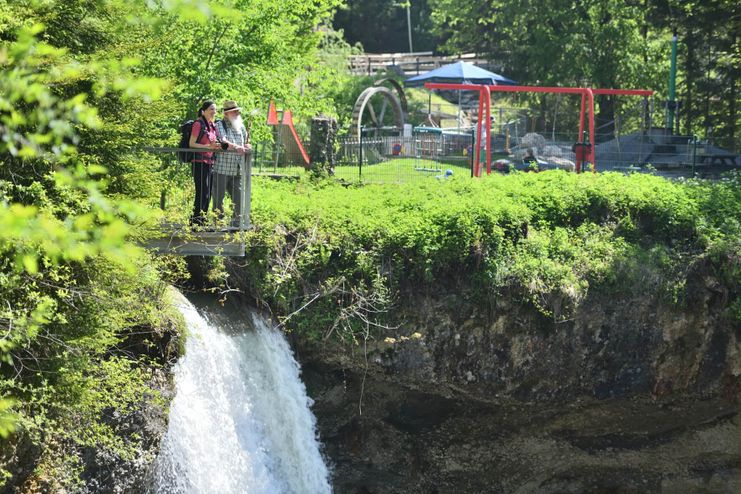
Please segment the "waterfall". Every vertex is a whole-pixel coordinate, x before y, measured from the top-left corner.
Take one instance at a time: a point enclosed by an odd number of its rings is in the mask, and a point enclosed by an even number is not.
[[[153,490],[157,493],[193,493],[318,494],[331,492],[327,468],[321,457],[315,431],[315,419],[309,409],[311,401],[299,376],[299,367],[282,332],[273,329],[256,313],[227,307],[216,310],[197,309],[181,295],[177,293],[176,301],[186,321],[188,332],[184,355],[174,368],[176,394],[171,404],[169,426],[154,468]]]

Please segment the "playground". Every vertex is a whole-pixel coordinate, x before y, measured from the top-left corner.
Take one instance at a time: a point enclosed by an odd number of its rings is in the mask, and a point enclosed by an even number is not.
[[[384,183],[412,182],[439,176],[449,169],[457,176],[481,177],[492,172],[563,170],[578,173],[588,171],[648,172],[671,176],[711,176],[740,166],[738,156],[692,136],[678,135],[673,129],[674,116],[653,100],[654,91],[645,89],[520,86],[508,78],[459,61],[407,79],[403,85],[393,78],[381,78],[360,93],[354,106],[349,128],[340,129],[334,141],[332,169],[336,178],[349,181]],[[273,141],[255,145],[253,174],[298,176],[310,165],[306,151],[309,147],[309,136],[296,131],[290,110],[278,111],[271,101],[266,122],[273,127]],[[537,115],[516,102],[521,94],[541,95],[546,104]],[[429,95],[428,108],[411,110],[408,92],[421,90]],[[598,97],[616,107],[611,120],[597,121],[596,106]],[[435,93],[437,104],[431,104]]]

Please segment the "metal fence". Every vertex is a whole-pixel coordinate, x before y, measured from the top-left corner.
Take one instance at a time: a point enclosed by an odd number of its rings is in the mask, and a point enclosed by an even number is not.
[[[334,175],[345,180],[367,182],[405,182],[456,175],[471,175],[475,138],[472,130],[448,131],[433,131],[427,130],[408,137],[371,137],[338,139],[336,148],[337,158]],[[625,135],[607,134],[597,135],[595,150],[596,170],[601,171],[650,171],[669,176],[711,175],[741,166],[738,156],[692,137],[667,135],[662,128]],[[516,134],[508,132],[504,134],[493,134],[490,138],[492,167],[493,171],[530,170],[535,168],[524,160],[530,150],[537,161],[539,170],[558,169],[574,171],[576,162],[574,145],[577,141],[577,133],[550,133],[547,137],[537,133]],[[484,150],[480,148],[482,166],[486,166]]]
[[[741,163],[737,155],[717,147],[706,141],[702,141],[691,136],[682,136],[672,135],[662,128],[656,128],[622,135],[618,133],[596,134],[594,147],[596,169],[603,171],[626,171],[655,170],[664,175],[679,175],[712,174],[739,167]],[[577,133],[554,133],[544,135],[535,133],[516,136],[506,136],[508,157],[516,161],[521,160],[528,148],[532,149],[539,162],[564,168],[570,169],[575,161],[573,145],[578,139]],[[498,149],[497,144],[493,142],[493,148]]]
[[[410,136],[402,137],[388,136],[353,138],[338,138],[335,145],[336,162],[334,169],[335,178],[349,182],[378,183],[406,183],[472,175],[475,140],[473,129],[418,129]],[[597,171],[650,171],[669,176],[710,176],[726,170],[741,167],[741,161],[737,155],[688,136],[672,136],[660,128],[626,135],[598,134],[595,155]],[[251,175],[299,177],[307,171],[306,162],[294,141],[284,140],[253,143],[253,150],[239,170],[239,177],[222,183],[213,180],[207,218],[200,227],[210,229],[245,229],[249,227]],[[577,139],[576,133],[550,133],[546,136],[532,132],[522,135],[505,126],[503,135],[495,127],[490,138],[491,146],[492,172],[534,169],[524,158],[529,149],[533,151],[539,170],[557,169],[574,170],[576,159],[573,146]],[[191,225],[194,207],[194,181],[190,164],[178,162],[176,148],[149,149],[161,163],[162,193],[160,201],[164,222],[176,227]],[[477,149],[481,156],[482,169],[486,174],[484,149]]]
[[[413,136],[401,137],[370,137],[337,139],[335,177],[347,180],[382,183],[387,182],[406,182],[455,175],[470,175],[472,138],[470,133],[451,134],[433,133],[417,133]]]
[[[301,174],[306,168],[306,164],[301,152],[294,143],[282,141],[275,141],[271,142],[261,142],[253,143],[253,160],[252,173],[256,175],[281,176],[296,176]],[[304,145],[307,150],[309,142],[305,140]]]

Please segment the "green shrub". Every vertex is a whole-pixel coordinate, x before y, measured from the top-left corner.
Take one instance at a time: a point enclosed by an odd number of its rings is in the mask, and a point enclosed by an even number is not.
[[[336,298],[329,304],[328,280],[337,280],[368,297],[380,280],[385,285],[387,302],[392,305],[399,290],[431,291],[443,287],[465,290],[483,304],[504,293],[520,298],[552,318],[569,317],[591,290],[598,289],[606,293],[627,293],[639,286],[649,271],[669,297],[679,304],[686,265],[722,239],[739,239],[739,195],[728,183],[680,183],[648,175],[594,174],[576,175],[559,171],[535,174],[494,175],[477,181],[466,178],[402,185],[342,187],[329,181],[318,183],[257,180],[253,188],[253,221],[258,228],[248,236],[248,289],[284,317],[301,308],[301,314],[293,315],[288,326],[317,336],[334,325],[358,299]],[[387,311],[375,321],[382,326],[390,318]],[[715,210],[706,206],[711,199],[720,202]],[[725,253],[732,247],[717,247]]]

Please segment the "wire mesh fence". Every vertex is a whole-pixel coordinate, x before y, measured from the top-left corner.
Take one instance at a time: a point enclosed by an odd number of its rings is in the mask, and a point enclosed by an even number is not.
[[[349,182],[380,183],[406,183],[472,175],[475,151],[479,153],[482,170],[486,173],[486,159],[483,147],[476,149],[475,129],[468,127],[450,129],[419,127],[409,136],[345,137],[336,139],[334,177]],[[174,225],[194,224],[196,194],[201,197],[204,220],[195,220],[196,226],[221,229],[239,228],[242,215],[249,214],[249,201],[243,201],[243,191],[249,192],[251,186],[250,175],[301,177],[309,167],[305,153],[310,144],[304,140],[303,151],[295,139],[278,138],[272,141],[254,143],[251,157],[239,171],[239,177],[214,174],[209,181],[210,193],[194,191],[195,181],[191,164],[178,161],[176,148],[157,149],[156,156],[161,163],[162,191],[160,206],[164,212],[164,221]],[[596,171],[648,171],[668,176],[711,176],[727,170],[741,167],[741,160],[734,154],[689,136],[676,136],[661,128],[623,134],[616,132],[596,134],[595,159]],[[574,145],[578,140],[578,132],[519,132],[519,126],[527,124],[514,118],[501,125],[492,125],[490,137],[492,172],[527,171],[557,169],[574,171],[576,163]],[[215,155],[217,161],[228,156],[228,152]]]
[[[405,182],[435,178],[443,176],[470,174],[471,159],[470,150],[471,142],[471,134],[446,135],[425,132],[405,137],[370,137],[338,139],[336,155],[335,176],[342,179],[366,182]]]
[[[456,137],[447,136],[443,138],[430,135],[420,135],[412,137],[385,137],[343,138],[337,139],[335,148],[336,162],[333,170],[335,178],[347,181],[377,182],[406,182],[442,174],[449,170],[454,170],[456,174],[470,173],[470,156],[471,134],[463,134]],[[254,144],[254,159],[253,174],[272,176],[300,176],[307,168],[300,152],[288,149],[281,143],[265,143]],[[309,144],[305,141],[303,146],[308,148]]]
[[[376,183],[417,181],[451,176],[471,176],[476,142],[474,128],[449,129],[417,128],[412,136],[346,137],[337,139],[335,147],[336,159],[334,170],[335,177],[343,180]],[[614,133],[596,135],[595,166],[597,171],[652,171],[660,174],[691,176],[695,174],[715,173],[741,166],[736,155],[689,136],[676,136],[668,134],[662,128],[622,135]],[[503,125],[504,133],[498,133],[495,127],[490,138],[492,170],[496,171],[561,169],[574,172],[576,165],[575,144],[578,140],[578,132],[551,132],[545,135],[537,132],[519,133]],[[255,143],[253,174],[283,176],[300,176],[308,167],[299,151],[283,143]],[[483,145],[478,151],[483,168],[486,162]]]
[[[272,142],[258,142],[253,144],[253,162],[252,173],[256,175],[279,176],[298,176],[306,170],[306,163],[300,150],[294,145],[274,141]],[[308,148],[308,142],[304,145]]]

